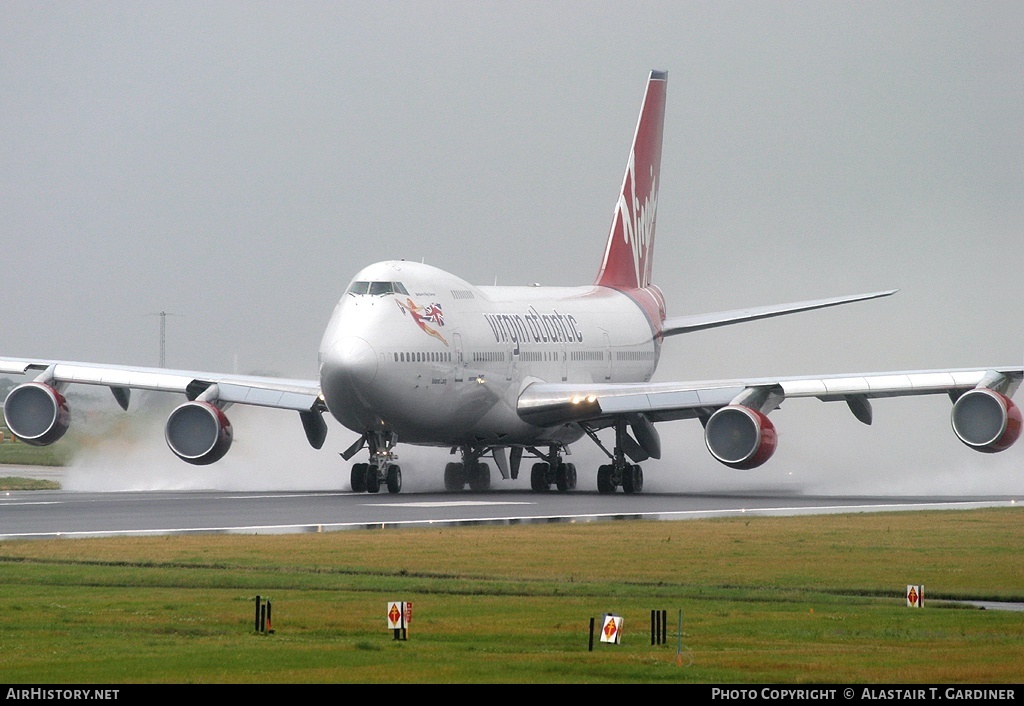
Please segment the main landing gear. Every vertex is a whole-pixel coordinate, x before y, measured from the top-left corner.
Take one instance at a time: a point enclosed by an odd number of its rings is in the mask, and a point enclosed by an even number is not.
[[[563,462],[559,453],[560,448],[552,446],[545,462],[533,464],[531,471],[531,489],[535,492],[548,492],[553,484],[561,492],[566,492],[577,489],[577,472],[575,464]]]
[[[382,487],[386,487],[389,493],[396,494],[400,492],[402,485],[402,474],[400,466],[396,463],[397,456],[392,452],[397,439],[394,434],[383,432],[377,432],[372,435],[368,434],[367,438],[370,448],[370,463],[357,463],[352,466],[350,478],[351,487],[353,492],[361,492],[378,493]]]
[[[601,465],[598,470],[597,483],[599,493],[614,493],[617,487],[622,487],[624,492],[628,494],[641,492],[643,485],[643,471],[639,465],[626,463],[623,458],[621,465],[611,464]]]
[[[467,483],[473,492],[487,491],[490,487],[490,468],[487,463],[479,460],[480,452],[469,447],[463,447],[461,450],[463,461],[446,463],[444,474],[444,482],[446,491],[453,492],[463,490]]]
[[[591,428],[584,427],[585,431],[610,459],[612,463],[603,465],[598,468],[597,481],[598,491],[603,494],[612,493],[620,486],[626,494],[640,493],[643,487],[643,470],[638,464],[630,463],[626,453],[627,449],[633,460],[641,461],[651,457],[639,444],[628,435],[625,422],[620,420],[616,425],[616,444],[613,452],[609,452]],[[660,457],[660,451],[655,455]]]

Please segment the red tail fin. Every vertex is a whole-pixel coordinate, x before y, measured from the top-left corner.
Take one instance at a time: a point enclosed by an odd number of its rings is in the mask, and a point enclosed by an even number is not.
[[[603,260],[595,284],[622,289],[642,288],[650,285],[660,169],[667,79],[667,72],[652,71],[649,78],[620,195],[616,206]]]

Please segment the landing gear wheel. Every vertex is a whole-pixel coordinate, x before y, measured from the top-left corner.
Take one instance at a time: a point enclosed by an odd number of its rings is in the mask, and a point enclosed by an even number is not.
[[[556,486],[561,493],[576,489],[577,475],[575,464],[570,464],[560,463],[556,472]]]
[[[366,480],[368,464],[361,464],[357,463],[352,466],[350,477],[350,484],[353,492],[361,493],[366,491]]]
[[[465,484],[463,470],[463,464],[451,462],[445,465],[444,477],[445,489],[449,492],[459,491],[463,490]]]
[[[490,489],[490,470],[488,465],[483,462],[476,462],[475,472],[469,478],[469,485],[471,490],[475,492],[481,492]]]
[[[615,492],[615,486],[612,479],[613,473],[613,466],[609,465],[603,465],[599,467],[597,477],[597,485],[599,493],[606,494]]]
[[[549,468],[548,464],[544,463],[536,463],[532,466],[531,475],[531,487],[534,492],[546,492],[550,489],[547,476]]]
[[[366,464],[367,467],[365,475],[365,479],[366,491],[370,493],[378,493],[380,489],[380,480],[376,466],[368,464]]]
[[[400,466],[396,465],[392,465],[388,467],[387,476],[387,488],[389,493],[396,494],[400,492],[402,485],[402,475]]]
[[[641,492],[643,487],[643,473],[640,465],[628,465],[623,474],[623,489],[625,493],[631,494]]]

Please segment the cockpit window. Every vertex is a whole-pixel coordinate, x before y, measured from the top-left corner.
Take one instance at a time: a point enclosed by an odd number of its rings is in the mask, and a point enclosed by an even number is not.
[[[351,284],[348,293],[354,295],[361,295],[382,296],[396,293],[408,296],[408,292],[402,283],[398,282],[394,282],[374,281],[370,282],[364,281],[356,281]]]

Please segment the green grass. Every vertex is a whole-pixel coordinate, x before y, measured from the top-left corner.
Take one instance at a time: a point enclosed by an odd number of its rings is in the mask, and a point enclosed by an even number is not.
[[[943,607],[941,598],[1024,600],[1024,516],[1016,509],[806,517],[361,531],[291,536],[219,536],[0,542],[0,670],[9,682],[728,682],[1019,682],[1024,658],[1024,614]],[[624,644],[587,650],[588,621],[610,611],[625,617]],[[387,600],[415,602],[409,642],[394,642],[384,627]],[[252,631],[255,594],[273,599],[275,635],[262,637]],[[650,610],[668,610],[671,633],[668,646],[649,645]],[[904,608],[903,591],[907,583],[925,584],[926,608]],[[675,626],[679,609],[683,611],[683,666],[677,666]]]
[[[0,477],[0,491],[46,490],[59,490],[62,486],[54,481],[39,479],[9,476],[5,477]]]
[[[73,457],[73,448],[71,444],[56,444],[44,447],[36,447],[20,442],[11,442],[8,436],[6,440],[0,444],[0,464],[17,465],[59,466],[69,465]]]

